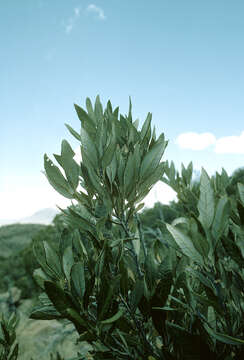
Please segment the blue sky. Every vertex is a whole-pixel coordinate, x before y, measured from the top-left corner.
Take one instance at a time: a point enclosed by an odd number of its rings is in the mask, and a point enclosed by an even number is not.
[[[71,0],[27,0],[23,1],[14,0],[1,2],[0,21],[1,46],[0,67],[0,117],[1,121],[0,144],[1,175],[0,180],[0,218],[17,218],[29,215],[43,207],[69,204],[51,188],[43,174],[43,154],[59,153],[61,141],[66,138],[76,149],[78,145],[67,132],[64,122],[78,130],[80,125],[72,103],[84,105],[86,96],[94,100],[98,93],[104,105],[109,98],[113,105],[119,105],[122,113],[127,113],[129,95],[132,99],[134,119],[139,118],[142,124],[148,111],[152,112],[158,136],[163,131],[170,142],[163,158],[171,160],[179,167],[182,161],[186,166],[192,159],[195,168],[200,169],[203,165],[210,174],[224,167],[230,175],[236,168],[244,165],[244,67],[244,22],[243,18],[244,4],[242,0],[231,1],[227,0],[156,0],[152,1],[132,0],[75,1]],[[170,193],[158,186],[148,198],[150,203],[157,199],[167,201]]]

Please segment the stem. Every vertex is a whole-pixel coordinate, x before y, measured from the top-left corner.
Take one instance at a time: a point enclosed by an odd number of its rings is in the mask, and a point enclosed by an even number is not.
[[[129,250],[133,257],[135,262],[138,275],[139,278],[142,278],[144,275],[142,271],[141,270],[138,260],[137,254],[136,254],[133,245],[131,249],[127,248]],[[121,221],[120,224],[123,228],[125,232],[128,237],[132,237],[132,235],[129,230],[127,224],[123,221]]]
[[[157,359],[161,359],[158,357],[159,356],[154,354],[154,349],[147,339],[143,328],[142,327],[140,322],[136,318],[134,314],[131,310],[129,305],[128,304],[124,299],[121,294],[119,296],[126,309],[133,321],[135,325],[141,339],[145,347],[146,353],[150,355],[156,356]]]
[[[146,259],[147,253],[146,255],[146,250],[144,238],[144,233],[143,235],[142,229],[141,222],[139,217],[137,213],[136,215],[136,218],[138,227],[139,235],[142,246],[143,251],[145,259]]]

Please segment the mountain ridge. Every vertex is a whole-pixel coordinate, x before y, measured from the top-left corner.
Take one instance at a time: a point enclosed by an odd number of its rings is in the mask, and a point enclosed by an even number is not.
[[[22,224],[42,224],[47,225],[51,224],[55,216],[61,212],[57,209],[53,208],[45,208],[37,211],[33,214],[33,215],[17,219],[0,219],[0,226],[6,225],[17,224],[17,223]]]

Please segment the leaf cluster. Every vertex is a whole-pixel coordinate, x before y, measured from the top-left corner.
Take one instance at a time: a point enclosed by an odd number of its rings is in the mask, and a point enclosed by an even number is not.
[[[67,125],[68,130],[80,143],[82,161],[78,164],[74,159],[74,152],[66,140],[62,142],[61,155],[54,155],[59,168],[45,154],[44,163],[47,179],[60,194],[74,201],[70,207],[62,212],[67,228],[63,230],[58,248],[45,241],[34,242],[33,250],[40,267],[33,274],[44,293],[40,296],[40,305],[33,309],[31,318],[68,320],[73,323],[78,333],[81,346],[87,341],[92,347],[91,355],[93,359],[206,359],[240,359],[243,354],[243,285],[244,279],[243,266],[244,184],[238,183],[236,196],[229,196],[226,190],[230,180],[225,171],[210,178],[203,168],[199,183],[193,180],[193,166],[182,167],[181,174],[175,170],[175,164],[161,161],[167,142],[162,134],[156,140],[155,129],[151,132],[151,114],[149,113],[142,127],[138,131],[138,121],[133,122],[130,102],[128,115],[119,115],[119,108],[113,109],[110,101],[104,110],[97,96],[94,107],[88,98],[85,110],[75,104],[76,111],[81,123],[81,129],[79,133]],[[144,205],[140,203],[158,180],[164,181],[176,191],[179,199],[176,209],[183,212],[168,223],[162,216],[158,221],[159,226],[145,234],[138,212]],[[77,359],[86,358],[77,353]]]

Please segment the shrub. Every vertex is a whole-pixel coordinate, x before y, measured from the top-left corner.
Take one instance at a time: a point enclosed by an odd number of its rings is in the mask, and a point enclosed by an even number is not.
[[[192,180],[192,164],[182,168],[181,176],[175,169],[173,163],[160,162],[167,144],[163,134],[156,138],[155,129],[151,130],[151,114],[149,113],[142,127],[138,131],[138,121],[132,121],[131,102],[128,115],[119,117],[119,108],[113,109],[109,101],[104,111],[98,96],[93,107],[90,100],[86,101],[87,112],[76,104],[75,107],[82,127],[79,133],[67,125],[68,130],[80,143],[82,162],[78,165],[74,160],[74,152],[66,140],[62,140],[61,155],[54,155],[62,171],[45,154],[44,165],[48,181],[62,195],[77,202],[63,211],[63,218],[67,226],[63,231],[58,247],[54,248],[46,241],[34,242],[33,249],[40,266],[34,275],[44,292],[40,297],[40,305],[32,310],[31,319],[66,319],[73,323],[79,335],[81,348],[85,341],[92,345],[92,359],[206,359],[240,359],[243,355],[243,316],[244,308],[243,293],[244,185],[238,184],[238,196],[229,198],[226,189],[229,179],[224,171],[210,179],[203,168],[199,187]],[[141,202],[158,180],[166,182],[177,192],[180,206],[184,212],[184,216],[173,220],[172,224],[164,224],[167,233],[155,228],[146,242],[138,211],[144,206]],[[77,359],[84,359],[83,355],[77,353]]]

